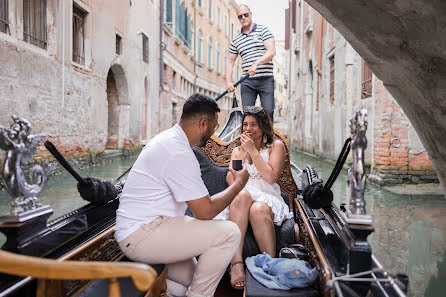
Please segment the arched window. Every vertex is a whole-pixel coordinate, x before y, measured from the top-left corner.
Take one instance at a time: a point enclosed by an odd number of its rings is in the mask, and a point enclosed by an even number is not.
[[[223,60],[222,73],[225,74],[225,71],[227,59],[227,50],[225,47],[223,50]]]
[[[212,0],[209,0],[208,11],[208,15],[209,19],[212,19]]]
[[[212,69],[212,39],[210,36],[208,39],[208,68]]]
[[[219,73],[221,72],[220,61],[221,58],[220,53],[219,43],[217,41],[216,46],[216,72]]]
[[[199,29],[198,33],[197,50],[197,60],[202,63],[203,61],[202,51],[203,49],[203,38],[201,29]]]

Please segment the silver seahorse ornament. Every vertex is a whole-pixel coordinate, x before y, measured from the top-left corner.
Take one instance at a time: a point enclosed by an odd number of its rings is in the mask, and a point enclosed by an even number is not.
[[[350,169],[348,171],[348,181],[351,188],[351,195],[349,205],[349,216],[350,220],[354,220],[358,223],[371,223],[371,218],[366,213],[364,194],[366,184],[365,163],[364,154],[367,144],[366,134],[368,123],[367,109],[363,107],[355,114],[354,118],[350,120],[351,138],[352,164]]]
[[[37,209],[42,206],[38,197],[41,192],[47,184],[49,175],[53,172],[56,167],[56,163],[48,163],[48,161],[40,165],[36,164],[31,167],[27,179],[21,167],[21,164],[28,164],[32,159],[32,155],[36,153],[41,139],[44,135],[40,134],[36,135],[31,135],[31,124],[25,119],[21,118],[16,115],[12,116],[13,122],[8,129],[0,126],[0,148],[6,151],[6,157],[3,166],[2,176],[4,187],[14,199],[11,204],[11,215],[16,215]]]

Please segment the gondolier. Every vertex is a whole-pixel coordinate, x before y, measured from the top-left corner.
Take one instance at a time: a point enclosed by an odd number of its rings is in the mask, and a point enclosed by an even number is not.
[[[244,5],[239,5],[236,11],[242,27],[241,32],[232,40],[226,65],[226,87],[229,93],[235,90],[232,80],[232,69],[239,54],[242,59],[242,69],[244,74],[249,74],[250,78],[244,81],[241,85],[242,106],[254,106],[258,94],[260,97],[261,104],[268,113],[273,121],[274,103],[274,88],[273,65],[272,59],[276,54],[274,37],[270,30],[265,26],[252,22],[252,14],[248,6]]]

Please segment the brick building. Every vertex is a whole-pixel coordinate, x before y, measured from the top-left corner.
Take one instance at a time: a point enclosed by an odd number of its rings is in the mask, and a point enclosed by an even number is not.
[[[12,114],[16,114],[29,120],[33,126],[33,133],[47,134],[67,157],[101,153],[106,147],[120,149],[126,146],[138,145],[157,131],[158,96],[159,90],[159,20],[160,12],[159,1],[150,1],[40,0],[0,0],[0,107],[0,125],[9,126]]]
[[[163,69],[162,82],[163,89],[160,98],[160,109],[159,125],[161,130],[169,128],[178,121],[184,101],[194,92],[198,92],[214,98],[225,90],[225,67],[228,49],[231,41],[240,28],[236,13],[237,3],[233,0],[164,0],[163,36],[162,41],[165,48],[162,52]],[[232,96],[228,95],[219,101],[219,105],[222,110],[219,117],[220,125],[224,124],[232,106]],[[239,59],[233,72],[234,83],[241,74],[240,63]]]
[[[289,51],[290,62],[289,85],[289,104],[288,113],[295,116],[288,118],[290,144],[295,148],[303,150],[331,159],[336,159],[342,148],[343,142],[350,136],[349,120],[360,107],[365,106],[368,110],[368,128],[367,132],[368,146],[366,153],[366,163],[371,166],[370,180],[382,185],[406,182],[413,183],[432,181],[438,181],[426,152],[418,136],[402,110],[386,89],[381,80],[374,75],[364,61],[353,49],[344,37],[338,32],[315,10],[303,1],[292,0],[286,12],[286,39],[285,46]]]

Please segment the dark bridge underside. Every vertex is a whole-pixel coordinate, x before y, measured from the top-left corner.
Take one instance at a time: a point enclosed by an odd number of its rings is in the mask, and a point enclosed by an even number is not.
[[[446,194],[446,135],[446,0],[345,0],[341,1],[317,0],[305,0],[324,16],[350,43],[369,65],[373,71],[384,83],[386,87],[402,108],[413,125],[426,149]]]

